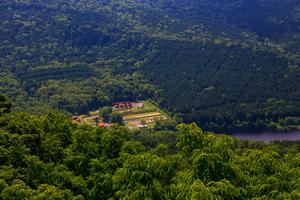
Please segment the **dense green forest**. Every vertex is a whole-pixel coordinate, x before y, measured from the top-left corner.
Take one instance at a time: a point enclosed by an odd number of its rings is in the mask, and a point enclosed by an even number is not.
[[[211,43],[201,45],[184,42],[184,43],[165,42],[153,58],[148,60],[143,69],[147,78],[163,89],[166,101],[161,104],[170,110],[174,113],[181,115],[186,122],[192,122],[197,121],[207,130],[227,130],[235,131],[241,129],[251,130],[276,129],[300,128],[300,78],[299,73],[289,69],[289,63],[286,58],[280,57],[271,52],[239,48],[234,46],[218,45]]]
[[[106,14],[59,8],[61,4],[55,6],[36,2],[31,4],[27,2],[1,1],[1,47],[0,51],[1,57],[1,69],[0,91],[9,95],[21,110],[26,109],[31,103],[30,109],[34,108],[38,112],[45,107],[52,107],[61,108],[74,113],[81,113],[107,104],[113,101],[140,99],[154,97],[155,89],[151,84],[147,83],[142,74],[130,69],[142,56],[133,54],[131,48],[139,48],[146,56],[146,52],[140,44],[147,44],[147,39],[139,38],[140,42],[134,40],[135,34],[124,36],[126,29],[119,21],[115,22],[116,17]]]
[[[66,115],[56,110],[49,110],[42,115],[33,115],[22,112],[11,112],[11,105],[4,96],[0,95],[0,198],[4,200],[15,199],[137,199],[204,199],[291,199],[295,200],[300,198],[300,142],[263,144],[265,143],[243,141],[224,135],[216,135],[210,132],[204,132],[195,124],[179,124],[176,129],[161,127],[154,130],[149,129],[133,131],[117,126],[108,128],[96,128],[89,126],[79,126],[71,122]]]
[[[119,101],[147,99],[153,99],[165,109],[187,122],[196,122],[205,130],[222,131],[276,129],[286,130],[299,128],[300,114],[300,50],[300,3],[296,0],[267,0],[262,1],[236,0],[150,0],[134,1],[113,0],[1,0],[0,6],[0,93],[6,93],[12,101],[15,110],[41,114],[47,108],[59,108],[75,114],[82,113]]]

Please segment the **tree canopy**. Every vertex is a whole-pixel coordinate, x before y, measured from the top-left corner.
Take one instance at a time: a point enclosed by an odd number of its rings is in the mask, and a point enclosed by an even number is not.
[[[195,124],[179,124],[175,130],[159,130],[150,129],[131,131],[125,128],[117,126],[106,128],[99,128],[88,126],[80,126],[72,123],[66,115],[56,110],[49,110],[41,116],[16,112],[1,114],[0,119],[0,196],[2,200],[13,199],[179,199],[300,199],[299,187],[300,181],[300,142],[266,144],[258,142],[243,141],[223,135],[217,135],[202,130]]]

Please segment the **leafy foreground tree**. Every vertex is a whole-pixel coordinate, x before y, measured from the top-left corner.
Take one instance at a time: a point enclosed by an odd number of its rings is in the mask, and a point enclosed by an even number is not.
[[[267,144],[241,141],[227,136],[204,132],[194,124],[180,124],[175,131],[140,130],[133,132],[122,127],[98,128],[87,126],[78,126],[74,124],[63,114],[55,110],[50,110],[42,116],[30,115],[26,113],[8,113],[0,115],[0,198],[4,200],[11,199],[86,199],[90,200],[97,199],[176,199],[180,200],[193,199],[300,199],[300,143],[284,144]]]

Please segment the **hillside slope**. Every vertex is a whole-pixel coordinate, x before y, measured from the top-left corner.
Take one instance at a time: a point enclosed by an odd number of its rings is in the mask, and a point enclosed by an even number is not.
[[[299,71],[295,72],[287,59],[267,51],[256,51],[235,46],[231,46],[217,45],[213,43],[202,44],[163,42],[160,50],[145,64],[144,73],[155,84],[163,89],[167,100],[162,104],[175,113],[182,113],[183,118],[188,122],[198,121],[205,129],[212,130],[223,130],[227,129],[233,131],[242,127],[248,130],[269,128],[276,128],[272,122],[278,122],[282,118],[286,116],[297,118],[300,113],[299,107],[300,97],[300,77]],[[300,122],[296,120],[295,125]]]
[[[180,115],[188,122],[196,121],[206,129],[219,130],[281,128],[293,127],[299,124],[300,53],[298,48],[300,44],[300,6],[297,0],[255,1],[241,0],[237,1],[219,0],[147,1],[74,0],[32,1],[3,0],[0,4],[0,75],[0,92],[8,94],[19,110],[27,109],[38,113],[46,107],[54,107],[64,109],[74,113],[81,113],[117,101],[153,98],[165,108]]]

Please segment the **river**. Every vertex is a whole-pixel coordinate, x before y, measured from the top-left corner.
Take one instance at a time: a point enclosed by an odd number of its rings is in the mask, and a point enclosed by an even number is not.
[[[238,133],[228,134],[234,137],[239,138],[243,140],[261,141],[265,142],[278,141],[295,141],[300,140],[300,130],[295,130],[297,131],[283,132],[276,132],[268,131],[256,133]]]

